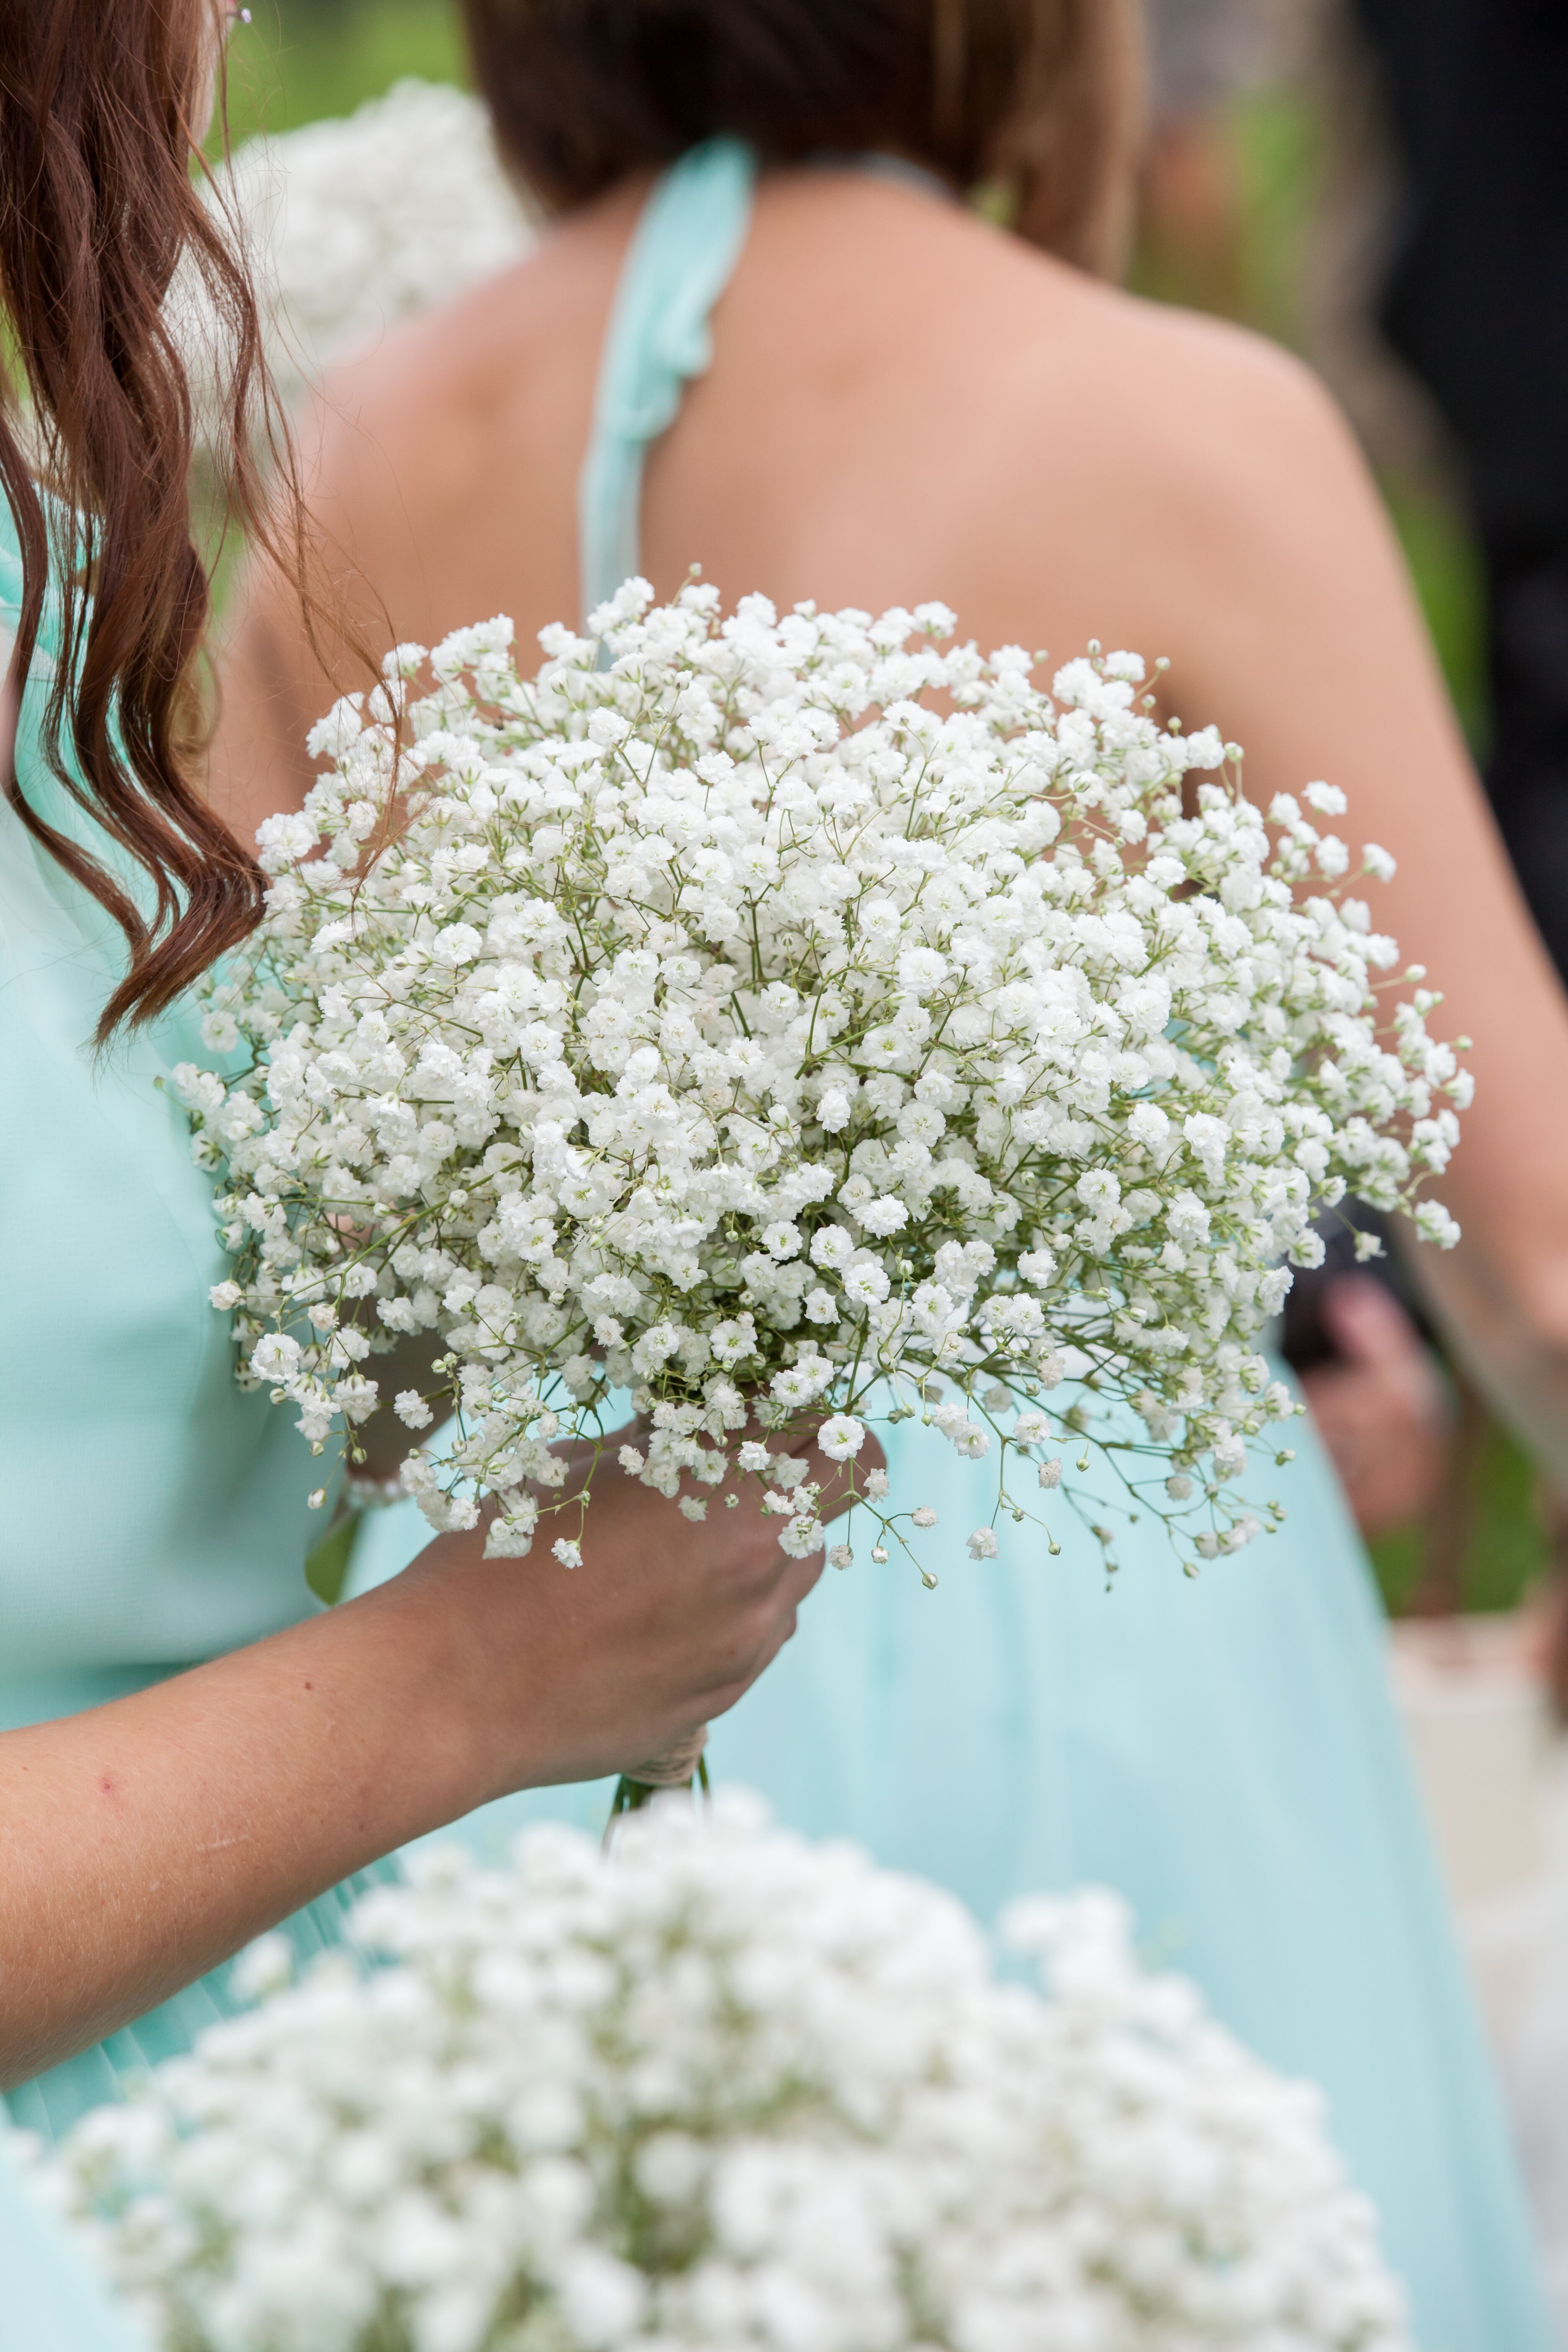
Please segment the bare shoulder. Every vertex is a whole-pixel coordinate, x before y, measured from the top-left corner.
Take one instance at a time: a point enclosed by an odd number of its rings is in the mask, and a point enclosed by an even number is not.
[[[374,348],[333,372],[323,391],[314,425],[320,477],[328,491],[347,491],[366,468],[395,477],[405,498],[452,497],[493,458],[499,435],[525,453],[531,438],[563,407],[580,401],[613,288],[625,231],[614,206],[598,206],[546,232],[533,250],[506,269],[439,309],[392,329]]]
[[[1342,414],[1321,383],[1301,360],[1264,336],[1228,322],[1135,297],[1037,256],[1021,255],[1025,268],[1035,278],[1034,301],[1018,307],[1020,341],[1029,347],[1017,380],[1025,402],[1043,396],[1050,414],[1070,431],[1081,461],[1110,467],[1163,502],[1196,498],[1226,505],[1253,498],[1264,481],[1278,494],[1284,477],[1323,489],[1345,488],[1363,473],[1355,445]]]

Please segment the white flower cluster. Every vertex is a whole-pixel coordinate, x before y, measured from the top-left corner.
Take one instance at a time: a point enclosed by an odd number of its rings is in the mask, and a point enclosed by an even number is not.
[[[345,119],[317,121],[285,134],[252,139],[202,189],[209,207],[237,236],[258,278],[269,364],[285,404],[294,405],[342,361],[402,319],[441,305],[520,256],[534,234],[497,160],[487,110],[478,100],[447,86],[405,79]]]
[[[1379,1026],[1372,975],[1395,961],[1362,901],[1339,898],[1351,853],[1286,797],[1264,818],[1232,782],[1185,781],[1227,758],[1220,740],[1157,726],[1131,654],[1074,660],[1040,691],[1025,652],[945,646],[946,611],[777,614],[756,596],[721,620],[715,591],[694,584],[665,609],[636,581],[594,617],[590,638],[551,627],[537,677],[520,677],[505,620],[388,656],[386,685],[342,702],[310,740],[331,763],[300,814],[261,826],[270,913],[248,952],[210,982],[205,1042],[237,1065],[175,1072],[237,1265],[214,1303],[234,1312],[247,1376],[293,1402],[314,1444],[378,1404],[371,1360],[403,1335],[438,1335],[436,1387],[395,1394],[411,1429],[455,1408],[462,1440],[441,1468],[416,1451],[403,1474],[436,1527],[474,1524],[476,1493],[500,1496],[491,1549],[521,1554],[565,1469],[549,1447],[567,1414],[627,1385],[647,1424],[620,1463],[699,1517],[732,1472],[754,1476],[792,1550],[818,1547],[817,1490],[765,1433],[811,1420],[829,1457],[852,1459],[870,1415],[921,1416],[971,1459],[1000,1444],[995,1511],[1026,1517],[1016,1472],[1048,1493],[1063,1480],[1055,1444],[1099,1438],[1123,1466],[1129,1508],[1163,1513],[1189,1559],[1235,1548],[1258,1530],[1228,1489],[1252,1439],[1296,1408],[1255,1347],[1298,1265],[1321,1256],[1311,1217],[1348,1191],[1392,1209],[1447,1157],[1469,1081],[1426,1031],[1422,992]],[[931,1524],[928,1507],[892,1508],[885,1472],[859,1481],[885,1536]],[[1415,1221],[1437,1241],[1456,1229],[1426,1203]],[[1344,804],[1321,784],[1305,795],[1319,816]],[[977,1559],[996,1551],[991,1525],[968,1539]]]
[[[253,1948],[243,1964],[265,1998],[74,2131],[47,2178],[165,2352],[1409,2352],[1402,2293],[1379,2259],[1372,2209],[1345,2185],[1313,2088],[1277,2078],[1210,2020],[1189,1982],[1136,1968],[1120,1901],[1105,1892],[1016,1906],[1007,1939],[1044,1959],[1050,1997],[993,1978],[978,1929],[945,1893],[873,1868],[856,1850],[764,1831],[744,1799],[721,1801],[711,1824],[669,1799],[626,1824],[607,1865],[584,1837],[552,1827],[525,1834],[508,1870],[480,1870],[458,1848],[421,1856],[411,1885],[366,1896],[352,1927],[381,1969],[334,1954],[289,1984],[279,1938]]]

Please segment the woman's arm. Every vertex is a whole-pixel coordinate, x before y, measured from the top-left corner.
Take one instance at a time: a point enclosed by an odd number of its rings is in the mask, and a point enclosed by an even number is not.
[[[1451,1255],[1412,1245],[1415,1270],[1439,1318],[1501,1410],[1561,1479],[1568,1479],[1568,1003],[1534,929],[1456,727],[1397,548],[1361,459],[1338,414],[1307,373],[1279,355],[1227,338],[1227,365],[1214,369],[1189,411],[1186,462],[1164,469],[1158,537],[1168,561],[1159,586],[1176,706],[1194,723],[1214,719],[1246,749],[1246,788],[1258,803],[1321,777],[1345,790],[1350,812],[1331,824],[1352,847],[1379,841],[1399,862],[1391,886],[1365,885],[1374,926],[1397,937],[1403,961],[1424,963],[1445,1000],[1434,1033],[1471,1038],[1476,1094],[1453,1164],[1434,1189],[1460,1220],[1465,1238]]]
[[[788,1637],[822,1560],[789,1561],[751,1493],[697,1526],[605,1460],[595,1480],[580,1570],[565,1571],[550,1556],[484,1562],[480,1535],[440,1538],[403,1577],[364,1598],[151,1689],[76,1717],[0,1736],[0,2083],[21,2081],[134,2018],[355,1869],[493,1797],[519,1788],[596,1777],[658,1753],[736,1700]]]

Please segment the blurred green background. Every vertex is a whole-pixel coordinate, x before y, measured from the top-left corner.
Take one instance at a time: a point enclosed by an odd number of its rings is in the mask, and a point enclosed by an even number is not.
[[[1221,309],[1295,348],[1305,342],[1303,283],[1308,232],[1325,165],[1323,100],[1310,89],[1289,86],[1264,89],[1234,103],[1218,128],[1239,201],[1239,236],[1221,281],[1146,234],[1134,258],[1133,283],[1153,297]],[[461,82],[467,79],[461,29],[452,0],[252,0],[253,24],[237,30],[229,58],[228,121],[232,140],[344,112],[405,74]],[[1462,723],[1478,745],[1486,729],[1478,575],[1463,521],[1439,486],[1415,474],[1384,478],[1382,486]],[[1495,1427],[1486,1436],[1476,1480],[1473,1526],[1462,1574],[1463,1604],[1473,1611],[1509,1608],[1526,1591],[1545,1563],[1546,1542],[1533,1475],[1513,1441]],[[1414,1591],[1424,1561],[1424,1531],[1409,1528],[1379,1539],[1373,1551],[1388,1604],[1397,1612]]]

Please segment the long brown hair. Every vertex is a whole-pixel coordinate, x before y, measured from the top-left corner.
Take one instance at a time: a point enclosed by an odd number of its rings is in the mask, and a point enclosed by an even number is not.
[[[0,343],[12,364],[0,415],[0,478],[20,541],[26,584],[9,682],[17,710],[50,599],[58,601],[59,653],[39,721],[44,753],[55,776],[150,887],[142,891],[114,856],[98,856],[30,803],[17,772],[14,744],[0,747],[0,772],[10,804],[36,841],[111,916],[126,937],[127,969],[103,1011],[99,1035],[153,1018],[259,919],[264,883],[255,860],[208,806],[195,777],[201,719],[195,669],[209,611],[208,582],[192,539],[189,489],[195,406],[170,289],[183,267],[200,283],[227,367],[219,462],[233,518],[274,545],[253,446],[258,413],[271,418],[256,310],[246,274],[202,203],[190,173],[226,12],[214,0],[3,0],[0,10]]]
[[[471,50],[504,153],[540,201],[556,209],[585,202],[632,172],[658,168],[708,136],[725,132],[750,141],[767,162],[788,163],[819,152],[894,151],[929,164],[966,192],[986,185],[1000,192],[1013,226],[1025,237],[1089,269],[1114,268],[1128,218],[1142,93],[1137,21],[1129,0],[463,0]]]

